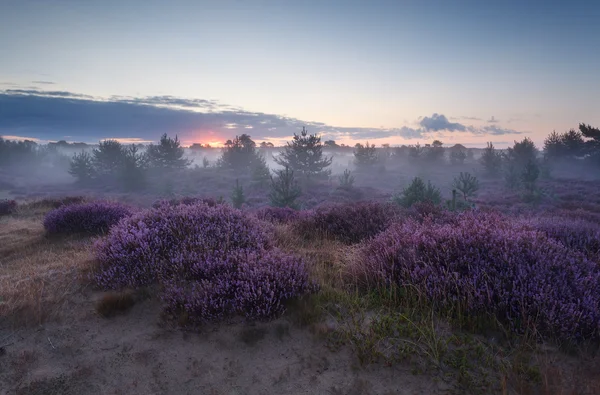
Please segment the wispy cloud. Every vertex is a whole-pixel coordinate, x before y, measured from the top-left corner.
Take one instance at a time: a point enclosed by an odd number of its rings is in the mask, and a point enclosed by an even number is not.
[[[169,96],[96,98],[91,96],[62,91],[42,91],[31,89],[9,89],[0,92],[0,133],[28,136],[42,140],[59,140],[68,134],[74,140],[92,143],[115,136],[125,142],[145,143],[157,139],[162,134],[178,135],[182,141],[191,142],[223,141],[243,133],[250,133],[255,140],[275,141],[286,138],[304,126],[328,139],[371,140],[389,138],[404,140],[432,138],[433,134],[463,132],[477,135],[520,134],[516,131],[492,126],[479,128],[449,121],[445,115],[435,113],[417,120],[418,128],[406,126],[391,128],[339,127],[313,121],[307,121],[281,115],[247,111],[211,100],[181,98]]]
[[[37,81],[32,81],[33,84],[37,84],[50,85],[54,85],[55,83],[50,81],[36,80]]]

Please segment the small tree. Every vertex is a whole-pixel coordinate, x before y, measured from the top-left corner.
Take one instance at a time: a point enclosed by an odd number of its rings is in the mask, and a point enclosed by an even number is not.
[[[467,172],[460,172],[459,176],[454,178],[453,187],[455,189],[463,194],[464,202],[468,201],[468,198],[474,196],[479,189],[479,183],[478,179],[474,176]]]
[[[395,195],[392,199],[395,203],[405,207],[410,207],[414,204],[420,202],[428,202],[437,205],[441,202],[441,193],[439,189],[432,185],[430,181],[426,184],[424,182],[420,177],[415,177],[409,186],[404,189],[401,194]]]
[[[505,166],[504,173],[504,178],[506,186],[510,189],[516,189],[520,186],[521,176],[515,163],[511,162],[507,162]]]
[[[93,150],[93,162],[96,173],[102,175],[117,175],[123,166],[125,158],[125,151],[123,145],[117,141],[108,139],[100,142],[98,148]]]
[[[205,155],[202,160],[202,165],[204,169],[205,167],[205,169],[209,167],[210,166],[210,162],[208,158]]]
[[[287,145],[281,153],[279,157],[274,158],[275,162],[281,166],[288,167],[298,174],[308,177],[316,175],[327,175],[330,171],[324,170],[332,164],[332,158],[323,157],[323,146],[321,142],[321,138],[315,134],[310,136],[304,127],[299,135],[295,133],[292,141],[287,143]]]
[[[413,160],[417,160],[421,159],[424,155],[425,149],[421,147],[419,143],[417,143],[417,144],[413,146],[409,146],[409,149],[408,154],[409,158]]]
[[[525,166],[523,171],[521,174],[521,180],[526,190],[531,194],[536,190],[536,183],[538,178],[540,174],[540,171],[538,166],[534,160],[529,160]]]
[[[346,169],[343,174],[338,177],[339,181],[339,188],[348,190],[352,188],[355,180],[350,170]]]
[[[287,167],[283,170],[275,170],[276,176],[275,178],[271,177],[271,190],[269,194],[271,205],[277,207],[288,207],[296,209],[299,207],[296,200],[301,194],[301,190],[294,176],[294,172]]]
[[[144,152],[140,152],[138,147],[133,144],[128,147],[123,149],[124,153],[123,164],[121,168],[121,179],[124,186],[128,189],[138,189],[145,185],[145,171],[148,166],[148,155]]]
[[[94,179],[96,175],[92,157],[87,151],[83,151],[80,153],[75,153],[72,158],[70,162],[69,174],[76,178],[79,183],[87,183]]]
[[[250,135],[243,134],[240,136],[236,136],[234,140],[229,140],[225,143],[225,147],[221,157],[218,161],[218,167],[227,168],[239,171],[250,171],[255,167],[259,157],[256,147],[256,143],[252,140]]]
[[[184,157],[184,150],[181,146],[177,136],[173,139],[168,137],[166,133],[161,136],[160,141],[158,145],[151,144],[148,146],[147,153],[150,166],[154,168],[167,169],[179,169],[187,167],[192,162]]]
[[[515,142],[513,147],[508,147],[506,154],[506,159],[516,165],[518,169],[522,170],[530,161],[535,161],[537,157],[537,149],[533,141],[529,138],[525,138],[520,142]]]
[[[442,142],[438,140],[434,140],[431,145],[426,152],[427,158],[430,162],[441,162],[444,158],[444,151],[443,144]]]
[[[480,159],[480,162],[486,171],[490,175],[496,175],[500,172],[502,164],[502,157],[500,153],[496,151],[496,149],[490,141],[485,149]]]
[[[360,167],[366,167],[371,166],[377,163],[379,158],[377,154],[375,144],[369,145],[368,140],[365,145],[358,143],[355,146],[354,154],[355,160],[355,164]]]
[[[461,149],[453,149],[450,153],[450,160],[451,164],[456,165],[462,165],[467,157],[467,155],[465,151]]]
[[[233,207],[240,209],[242,206],[246,201],[245,195],[242,187],[237,178],[236,180],[236,184],[233,190],[231,197]]]
[[[271,179],[271,175],[270,170],[267,164],[266,160],[262,155],[258,155],[252,169],[252,180],[262,186]]]

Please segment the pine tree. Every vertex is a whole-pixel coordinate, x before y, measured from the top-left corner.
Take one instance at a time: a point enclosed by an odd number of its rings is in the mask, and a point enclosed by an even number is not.
[[[249,171],[255,168],[260,156],[257,151],[256,147],[256,143],[252,140],[250,135],[243,134],[240,136],[236,136],[234,140],[227,140],[221,157],[218,161],[218,167],[225,168],[241,171]]]
[[[480,162],[486,171],[490,175],[496,175],[500,172],[502,164],[502,155],[498,152],[496,150],[492,143],[490,141],[485,149],[480,159]]]
[[[298,205],[296,199],[301,196],[301,190],[297,182],[294,177],[294,172],[287,167],[283,170],[275,170],[276,176],[275,178],[271,177],[271,190],[269,194],[271,205],[277,207],[288,207],[297,209]]]
[[[187,167],[192,162],[184,157],[184,149],[182,148],[177,136],[173,139],[168,137],[166,133],[161,136],[160,141],[158,145],[150,144],[148,147],[147,152],[149,163],[152,168],[165,169],[179,169]]]
[[[232,203],[234,208],[240,209],[245,202],[246,200],[242,185],[240,184],[238,179],[236,179],[236,183],[233,190],[231,197]]]
[[[82,183],[86,183],[91,181],[95,178],[96,174],[93,162],[92,156],[86,151],[82,151],[81,153],[75,153],[72,158],[70,162],[69,174],[70,174],[76,178],[78,182]]]
[[[304,126],[300,134],[295,133],[292,141],[287,143],[287,145],[278,157],[274,158],[275,162],[281,166],[288,167],[299,175],[309,177],[317,175],[328,175],[330,172],[326,168],[330,166],[332,162],[332,158],[323,157],[323,145],[320,137],[315,134],[309,134]]]

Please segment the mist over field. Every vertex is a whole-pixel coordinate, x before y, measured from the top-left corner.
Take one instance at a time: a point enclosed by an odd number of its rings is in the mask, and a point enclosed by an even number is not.
[[[0,394],[283,394],[378,395],[400,394],[600,395],[600,225],[600,2],[573,0],[569,2],[436,0],[411,1],[133,0],[1,0],[0,5]]]

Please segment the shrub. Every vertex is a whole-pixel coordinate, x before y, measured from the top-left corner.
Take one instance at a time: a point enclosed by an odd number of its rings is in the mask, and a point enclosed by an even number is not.
[[[394,205],[374,202],[359,202],[350,204],[336,205],[319,208],[312,212],[306,214],[294,224],[295,231],[307,237],[326,235],[347,244],[352,244],[374,236],[387,228],[398,215],[398,209]]]
[[[413,289],[424,295],[438,308],[458,312],[467,317],[494,315],[497,320],[516,332],[532,330],[536,333],[564,340],[577,340],[585,338],[598,338],[600,319],[600,270],[596,264],[577,252],[535,230],[529,229],[518,222],[493,213],[466,212],[456,216],[452,223],[436,224],[429,222],[419,223],[412,221],[396,224],[363,246],[359,255],[360,269],[382,284],[395,284]]]
[[[167,312],[174,316],[183,314],[188,317],[188,322],[196,324],[234,314],[240,314],[252,319],[264,319],[280,315],[284,310],[286,301],[309,291],[313,288],[303,261],[299,258],[285,254],[278,250],[272,250],[265,252],[247,251],[237,251],[223,258],[219,264],[221,271],[214,275],[195,278],[190,281],[172,281],[167,284],[163,298],[166,302]]]
[[[257,220],[227,205],[218,205],[211,207],[202,203],[191,205],[163,205],[151,210],[135,214],[114,227],[106,238],[97,243],[96,254],[102,269],[96,278],[98,283],[105,288],[136,287],[155,283],[164,275],[186,276],[195,271],[206,270],[209,265],[205,260],[210,259],[218,266],[219,260],[233,251],[241,249],[259,250],[268,246],[267,228]]]
[[[191,161],[184,157],[184,149],[182,148],[177,136],[173,139],[168,137],[166,133],[161,136],[161,137],[158,145],[150,144],[147,149],[147,157],[150,167],[154,168],[169,169],[180,169],[185,168],[190,165]]]
[[[479,189],[479,183],[478,179],[474,176],[467,172],[460,172],[459,176],[454,178],[453,187],[454,188],[463,194],[464,201],[467,201],[469,197],[474,196]]]
[[[467,155],[465,151],[461,149],[452,149],[450,153],[450,161],[452,165],[464,164],[464,162],[467,157]]]
[[[397,195],[392,198],[393,202],[404,207],[409,207],[418,202],[429,202],[436,205],[441,202],[441,193],[439,189],[434,186],[428,181],[427,186],[420,177],[415,177],[409,186],[405,188],[401,194]]]
[[[242,314],[249,318],[269,318],[282,312],[287,299],[297,296],[312,289],[304,263],[301,259],[284,253],[271,247],[267,227],[257,219],[227,205],[210,206],[200,203],[195,205],[162,206],[145,212],[141,212],[123,221],[113,228],[107,237],[95,244],[96,256],[100,264],[95,279],[100,286],[110,289],[126,287],[136,287],[158,283],[162,288],[167,312],[173,316],[187,317],[191,324],[219,318],[232,314]]]
[[[294,221],[300,217],[300,211],[287,207],[274,207],[268,206],[260,209],[256,211],[256,216],[261,220],[273,223],[288,223]]]
[[[17,203],[15,200],[3,199],[1,200],[0,201],[0,216],[4,215],[8,215],[16,211],[17,207]]]
[[[559,241],[568,248],[582,252],[591,257],[600,257],[600,227],[595,223],[584,220],[565,217],[539,217],[527,220],[525,223],[542,232],[552,239]]]
[[[44,219],[44,227],[48,234],[58,234],[89,233],[93,234],[104,233],[123,218],[132,214],[131,209],[118,203],[106,202],[94,202],[90,203],[76,204],[62,206],[47,213]]]
[[[153,208],[158,208],[162,206],[192,205],[201,204],[205,204],[209,206],[213,207],[220,204],[225,204],[225,202],[222,198],[217,199],[210,197],[200,197],[184,196],[179,198],[173,198],[168,200],[164,199],[155,201],[152,205]]]

